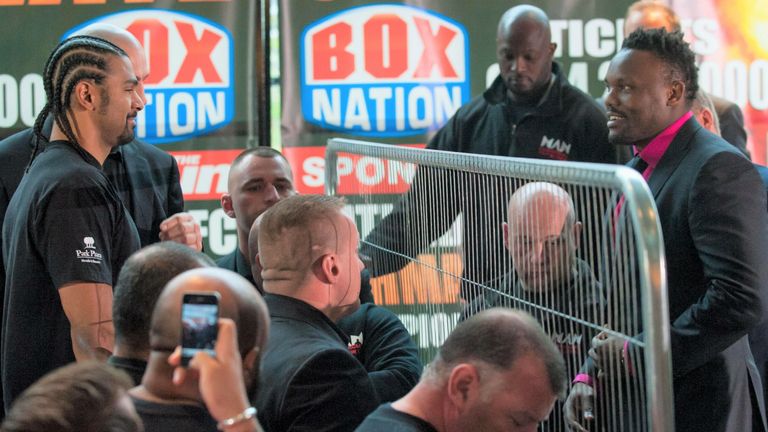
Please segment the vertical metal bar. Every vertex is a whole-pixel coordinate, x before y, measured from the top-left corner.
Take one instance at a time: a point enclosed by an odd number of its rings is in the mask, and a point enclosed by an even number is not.
[[[625,175],[635,177],[635,181],[625,185],[625,190],[630,191],[632,196],[628,201],[632,222],[635,227],[635,237],[638,244],[638,257],[641,287],[645,288],[642,302],[644,329],[646,336],[645,362],[646,368],[647,410],[649,431],[664,432],[674,431],[674,407],[671,358],[671,344],[668,326],[670,322],[667,304],[667,285],[666,266],[661,228],[656,212],[648,211],[653,208],[652,196],[646,184],[636,172],[628,171]],[[646,193],[637,193],[637,189],[645,189]]]

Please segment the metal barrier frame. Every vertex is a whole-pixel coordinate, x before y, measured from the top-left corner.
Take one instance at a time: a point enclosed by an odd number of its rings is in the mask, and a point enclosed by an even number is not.
[[[637,246],[642,307],[643,327],[645,338],[644,360],[647,371],[645,381],[648,398],[647,412],[648,420],[648,430],[656,432],[674,432],[674,405],[672,383],[670,327],[667,290],[666,263],[661,229],[654,200],[645,181],[639,173],[625,166],[576,162],[566,162],[462,153],[461,163],[457,163],[456,153],[443,151],[408,148],[389,144],[381,144],[349,139],[333,138],[328,140],[326,151],[325,180],[326,195],[335,195],[337,188],[338,153],[347,153],[388,159],[460,171],[511,177],[520,176],[536,181],[563,182],[583,186],[597,186],[615,189],[624,195]]]

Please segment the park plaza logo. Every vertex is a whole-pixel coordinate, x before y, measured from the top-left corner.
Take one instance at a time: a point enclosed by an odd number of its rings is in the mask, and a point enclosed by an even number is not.
[[[571,145],[563,140],[550,138],[544,135],[542,139],[538,153],[547,158],[555,160],[567,160],[571,150]]]
[[[102,264],[103,259],[103,255],[96,250],[95,241],[93,237],[88,236],[83,238],[84,249],[80,250],[80,249],[75,250],[76,254],[76,258],[82,263]]]
[[[305,28],[300,39],[301,93],[302,114],[306,121],[327,129],[370,137],[392,137],[422,134],[439,129],[470,97],[469,77],[468,32],[459,22],[422,8],[397,4],[378,4],[347,9],[314,22]]]
[[[233,38],[227,28],[203,17],[187,13],[158,9],[136,9],[102,16],[72,28],[63,35],[62,39],[88,25],[95,23],[107,23],[123,28],[134,35],[142,45],[147,55],[149,74],[145,80],[146,106],[137,114],[136,137],[153,144],[161,144],[193,138],[219,128],[231,122],[234,116],[234,69]]]

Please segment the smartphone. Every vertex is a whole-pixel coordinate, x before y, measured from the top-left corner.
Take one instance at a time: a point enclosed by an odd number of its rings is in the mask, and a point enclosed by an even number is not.
[[[218,331],[219,301],[220,297],[217,292],[206,292],[202,293],[187,293],[183,295],[181,314],[182,333],[181,337],[182,355],[181,362],[183,366],[187,366],[192,357],[199,351],[205,351],[210,355],[215,357],[215,347]]]

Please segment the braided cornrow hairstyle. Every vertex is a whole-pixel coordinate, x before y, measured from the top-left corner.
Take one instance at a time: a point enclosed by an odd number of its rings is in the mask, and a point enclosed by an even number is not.
[[[73,144],[79,145],[66,112],[70,110],[70,97],[76,86],[81,80],[88,79],[92,80],[97,84],[101,84],[108,74],[107,65],[109,55],[127,56],[125,51],[113,44],[103,39],[91,36],[81,35],[69,38],[58,44],[45,63],[44,72],[44,85],[47,101],[43,109],[37,117],[33,129],[36,138],[28,169],[41,147],[47,140],[42,131],[45,120],[49,114],[53,116],[54,121]]]

